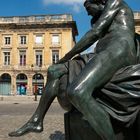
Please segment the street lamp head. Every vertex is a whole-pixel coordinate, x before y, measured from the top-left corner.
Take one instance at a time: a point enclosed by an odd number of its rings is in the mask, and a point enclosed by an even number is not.
[[[34,66],[32,63],[31,65],[32,69]]]

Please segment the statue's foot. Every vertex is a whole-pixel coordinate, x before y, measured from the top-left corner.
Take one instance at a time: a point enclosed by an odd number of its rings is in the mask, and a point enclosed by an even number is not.
[[[17,130],[10,133],[9,132],[9,136],[14,137],[18,137],[26,134],[32,132],[39,133],[43,131],[43,127],[42,123],[40,124],[31,122],[27,122],[26,124]]]

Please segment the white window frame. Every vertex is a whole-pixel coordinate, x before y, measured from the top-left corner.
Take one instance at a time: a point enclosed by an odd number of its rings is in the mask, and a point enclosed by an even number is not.
[[[11,63],[11,53],[7,51],[4,51],[3,54],[3,65],[5,66],[9,66]],[[9,55],[5,55],[5,53],[9,53]],[[7,59],[7,60],[6,61],[6,59]]]
[[[26,55],[26,50],[22,51],[21,50],[19,51],[19,64],[20,66],[26,66],[26,62],[27,62],[27,55]],[[20,56],[22,56],[22,61]],[[26,57],[24,58],[24,56]],[[21,54],[23,54],[21,55]],[[23,53],[22,52],[23,52]],[[24,60],[25,59],[25,60]]]
[[[57,63],[60,58],[60,50],[57,49],[57,50],[52,50],[52,54],[51,56],[52,58],[51,60],[53,65],[54,64]],[[58,52],[58,58],[57,55],[55,54],[55,52]],[[56,57],[54,58],[54,57]],[[54,54],[55,54],[55,55]],[[55,60],[54,60],[55,59]]]
[[[36,50],[35,53],[35,62],[36,66],[37,66],[41,67],[43,64],[43,51],[41,50]],[[38,59],[37,61],[37,54],[39,58]],[[42,57],[42,58],[41,59],[41,57]]]
[[[6,46],[10,46],[12,43],[12,37],[10,36],[5,36],[3,37],[4,41],[3,39],[3,44]],[[7,38],[7,39],[6,40],[6,38]],[[8,44],[8,42],[9,42],[9,43]]]
[[[35,44],[38,45],[43,44],[44,38],[42,34],[36,34],[35,37]]]
[[[27,43],[27,36],[25,35],[20,35],[19,38],[19,44],[22,45],[26,45]],[[23,37],[23,38],[22,39],[22,37]]]
[[[52,34],[52,45],[59,45],[60,43],[60,35],[58,34]]]

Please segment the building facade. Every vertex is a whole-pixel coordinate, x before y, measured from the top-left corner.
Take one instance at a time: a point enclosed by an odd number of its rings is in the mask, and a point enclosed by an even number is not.
[[[31,95],[37,91],[41,94],[41,91],[45,84],[47,79],[47,68],[54,63],[55,63],[61,58],[74,46],[75,42],[75,37],[78,33],[76,23],[72,18],[72,15],[66,14],[61,15],[43,15],[19,17],[0,17],[0,95],[23,95],[21,94],[27,95]]]
[[[137,11],[134,12],[135,23],[135,27],[136,33],[140,34],[140,10],[139,12]]]

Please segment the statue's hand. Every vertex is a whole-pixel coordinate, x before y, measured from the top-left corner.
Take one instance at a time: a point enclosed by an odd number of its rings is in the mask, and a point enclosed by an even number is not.
[[[71,57],[70,57],[67,55],[64,56],[64,57],[59,60],[56,64],[59,64],[67,62]]]

